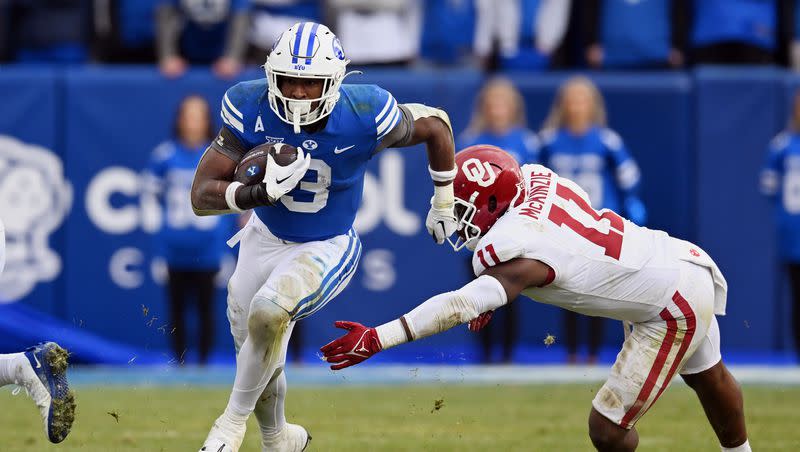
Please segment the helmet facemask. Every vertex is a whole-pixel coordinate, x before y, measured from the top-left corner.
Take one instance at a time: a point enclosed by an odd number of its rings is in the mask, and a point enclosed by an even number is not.
[[[455,199],[454,213],[457,221],[456,239],[454,242],[451,237],[446,238],[448,242],[455,251],[459,251],[464,247],[473,252],[482,234],[481,229],[472,222],[478,209],[474,203],[465,201],[457,197]],[[477,193],[472,196],[474,198]]]
[[[312,76],[307,74],[299,75],[273,69],[267,61],[265,68],[268,78],[268,98],[270,106],[280,119],[294,126],[294,133],[300,133],[300,127],[311,124],[329,115],[332,111],[340,96],[339,89],[344,78],[344,71],[330,76]],[[310,99],[294,99],[284,96],[280,89],[278,81],[280,77],[319,79],[323,81],[321,97]]]

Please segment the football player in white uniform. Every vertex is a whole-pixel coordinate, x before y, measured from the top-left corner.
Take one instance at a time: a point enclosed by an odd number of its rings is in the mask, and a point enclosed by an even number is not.
[[[741,390],[721,360],[717,316],[725,313],[727,283],[710,257],[699,247],[656,230],[640,227],[607,209],[593,210],[583,189],[542,165],[519,165],[509,154],[493,146],[477,145],[456,154],[457,175],[455,180],[456,214],[459,221],[458,238],[453,245],[457,250],[464,246],[474,251],[473,266],[477,278],[458,290],[434,296],[401,318],[372,329],[350,321],[335,324],[349,332],[320,349],[334,370],[354,365],[387,348],[435,334],[469,321],[470,330],[478,330],[490,320],[491,312],[522,294],[539,301],[588,315],[606,317],[626,321],[626,338],[608,379],[594,398],[589,419],[590,437],[597,450],[620,451],[636,450],[639,436],[634,426],[678,374],[696,392],[724,451],[749,451]]]
[[[66,375],[68,353],[52,341],[40,344],[18,353],[0,354],[0,387],[13,384],[23,387],[32,398],[38,407],[44,423],[45,432],[51,442],[58,443],[64,440],[70,431],[74,418],[75,405],[73,393],[69,390]],[[2,273],[5,262],[5,232],[3,224],[0,220],[0,273]]]

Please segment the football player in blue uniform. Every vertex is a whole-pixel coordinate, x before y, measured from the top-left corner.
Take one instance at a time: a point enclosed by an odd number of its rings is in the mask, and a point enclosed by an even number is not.
[[[64,440],[68,434],[74,421],[75,407],[74,396],[69,387],[67,379],[68,353],[54,342],[46,342],[27,349],[23,352],[6,354],[0,354],[0,387],[15,384],[25,389],[37,406],[42,417],[46,434],[51,442],[58,443]],[[2,273],[5,262],[5,228],[0,220],[0,273]]]
[[[264,65],[267,78],[239,83],[228,90],[221,101],[224,126],[199,163],[192,190],[192,205],[199,216],[254,210],[250,222],[230,243],[241,242],[237,267],[229,283],[228,316],[238,353],[236,379],[227,407],[212,428],[201,451],[226,452],[239,450],[248,416],[254,411],[261,429],[263,450],[298,451],[306,447],[310,435],[303,427],[285,422],[283,405],[286,388],[284,366],[287,345],[294,323],[316,312],[337,295],[349,283],[360,257],[361,245],[352,225],[361,200],[366,165],[370,158],[384,148],[426,143],[434,192],[425,226],[439,245],[456,230],[452,181],[455,176],[453,131],[446,112],[420,104],[398,104],[390,93],[374,85],[342,85],[348,62],[339,40],[325,25],[309,22],[295,24],[281,35]],[[298,148],[296,161],[279,167],[271,155],[268,159],[263,183],[248,186],[232,181],[237,163],[249,149],[266,142],[285,143]]]
[[[591,80],[585,77],[575,77],[562,84],[541,134],[540,162],[559,174],[576,182],[586,191],[593,207],[609,209],[618,212],[638,225],[643,225],[646,220],[646,210],[638,194],[640,182],[640,172],[638,166],[627,150],[618,134],[606,127],[606,114],[602,95]],[[578,336],[578,314],[566,310],[564,316],[565,340],[570,364],[577,362]],[[602,338],[603,322],[602,317],[588,317],[588,363],[596,363]]]

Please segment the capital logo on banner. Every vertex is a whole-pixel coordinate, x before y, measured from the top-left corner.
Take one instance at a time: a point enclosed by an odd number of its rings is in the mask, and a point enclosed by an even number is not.
[[[6,135],[0,135],[0,213],[6,229],[6,264],[4,272],[0,276],[0,303],[14,302],[28,295],[38,283],[51,281],[57,277],[62,267],[60,256],[49,246],[50,235],[61,225],[71,206],[72,200],[72,187],[65,178],[61,160],[53,151],[37,145],[28,144]]]

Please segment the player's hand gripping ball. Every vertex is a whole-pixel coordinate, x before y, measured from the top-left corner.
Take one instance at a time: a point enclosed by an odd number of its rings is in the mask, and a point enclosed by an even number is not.
[[[286,166],[296,161],[298,156],[297,149],[292,146],[283,144],[277,150],[274,143],[265,143],[255,147],[246,153],[236,167],[235,172],[234,181],[242,183],[244,185],[253,185],[264,182],[265,175],[268,159],[268,155],[272,154],[275,163],[281,166]]]
[[[309,167],[311,159],[309,154],[305,154],[302,149],[281,143],[259,145],[252,149],[245,155],[237,166],[234,175],[234,180],[245,185],[264,183],[267,200],[268,204],[275,204],[281,197],[294,189],[301,181]]]

